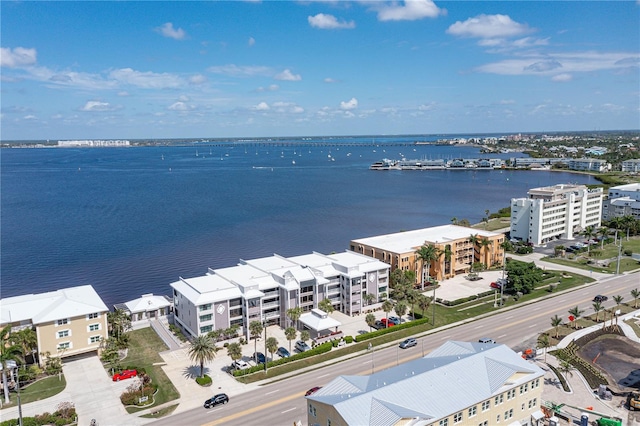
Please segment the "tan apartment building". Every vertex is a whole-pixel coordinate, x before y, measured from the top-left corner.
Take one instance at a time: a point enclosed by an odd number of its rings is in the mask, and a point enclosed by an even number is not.
[[[308,426],[337,426],[382,424],[400,426],[490,426],[496,425],[525,426],[542,424],[543,414],[540,408],[543,386],[544,371],[532,362],[526,360],[505,345],[489,343],[476,343],[449,341],[426,356],[365,376],[339,376],[313,394],[306,397]]]
[[[91,285],[84,285],[44,293],[24,295],[0,299],[0,327],[11,324],[13,332],[26,328],[31,328],[35,330],[38,344],[37,350],[38,354],[48,353],[52,356],[64,357],[91,352],[98,352],[102,340],[108,337],[107,315],[108,311],[107,307]],[[46,357],[40,356],[40,363],[46,362]]]
[[[359,253],[372,257],[391,265],[391,272],[397,269],[406,270],[413,270],[416,274],[416,285],[421,283],[428,278],[422,276],[423,270],[423,262],[415,252],[423,246],[434,245],[440,255],[430,266],[429,277],[442,280],[470,272],[473,263],[480,262],[489,267],[502,265],[504,260],[504,252],[502,245],[505,239],[505,234],[454,225],[440,226],[352,240],[350,244],[350,250]],[[473,235],[476,242],[471,242]]]

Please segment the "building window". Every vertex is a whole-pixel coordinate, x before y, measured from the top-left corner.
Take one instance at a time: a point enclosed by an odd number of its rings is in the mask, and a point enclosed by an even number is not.
[[[205,315],[201,315],[199,318],[200,322],[210,321],[212,318],[212,314],[207,314]]]
[[[91,319],[95,319],[99,317],[99,313],[91,313],[87,315],[87,319],[89,320]]]
[[[448,426],[448,418],[444,418],[446,419],[441,419],[439,422],[439,426]]]
[[[482,403],[482,411],[484,412],[490,409],[490,400],[487,400]]]
[[[501,395],[496,396],[494,400],[494,405],[498,405],[503,403],[504,399],[504,397],[503,399],[504,394],[499,394]]]
[[[69,323],[69,319],[65,318],[66,319],[61,319],[57,320],[56,325],[57,326],[65,325]]]
[[[212,304],[204,304],[199,306],[199,310],[202,311],[210,310],[212,306]]]
[[[57,338],[60,338],[69,337],[71,333],[70,334],[70,330],[62,330],[57,332]]]
[[[316,417],[316,409],[313,405],[309,404],[309,414],[310,414],[314,417]]]
[[[91,336],[89,340],[89,342],[90,344],[95,343],[99,343],[101,339],[101,336]]]
[[[71,347],[71,342],[62,342],[57,345],[57,350],[61,350],[70,349]]]
[[[332,424],[330,419],[327,419],[327,426],[331,426],[331,424]]]
[[[462,421],[463,413],[461,412],[457,412],[459,413],[454,414],[453,419],[454,424],[456,423],[460,423]]]
[[[486,420],[483,422],[478,424],[478,426],[488,426],[488,421]]]
[[[500,415],[499,413],[496,417],[496,423],[499,423],[500,421]]]
[[[477,406],[473,406],[468,409],[468,417],[474,417],[477,413]]]
[[[92,332],[95,331],[99,331],[100,329],[100,324],[98,323],[94,324],[89,325],[88,330],[88,331]]]
[[[200,333],[207,333],[212,331],[213,327],[212,325],[206,325],[208,326],[204,326],[200,327]]]

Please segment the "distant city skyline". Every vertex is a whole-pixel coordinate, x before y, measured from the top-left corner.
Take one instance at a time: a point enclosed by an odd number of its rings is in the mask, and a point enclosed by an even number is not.
[[[201,138],[395,134],[462,134],[632,130],[640,129],[640,1],[415,1],[315,1],[102,2],[1,2],[1,140]]]

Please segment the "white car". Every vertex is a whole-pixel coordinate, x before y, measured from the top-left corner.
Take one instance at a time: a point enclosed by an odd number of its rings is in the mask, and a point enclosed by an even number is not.
[[[309,345],[305,342],[300,340],[295,343],[295,347],[299,352],[303,352],[307,351],[311,349]]]
[[[241,370],[249,368],[250,366],[248,363],[242,360],[237,360],[232,363],[232,368],[236,369],[237,370]]]

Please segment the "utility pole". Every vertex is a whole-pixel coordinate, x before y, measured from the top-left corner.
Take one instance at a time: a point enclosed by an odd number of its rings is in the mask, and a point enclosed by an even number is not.
[[[267,325],[266,316],[265,314],[264,321],[264,330],[265,336],[264,334],[265,348],[265,353],[264,351],[265,359],[264,367],[265,375],[266,375],[268,367],[267,366],[268,362],[267,353]]]
[[[432,309],[432,324],[435,328],[435,312],[436,294],[436,285],[434,284],[433,292]]]
[[[622,238],[619,243],[618,248],[617,264],[616,271],[616,275],[619,275],[620,271],[621,250],[622,246]]]

